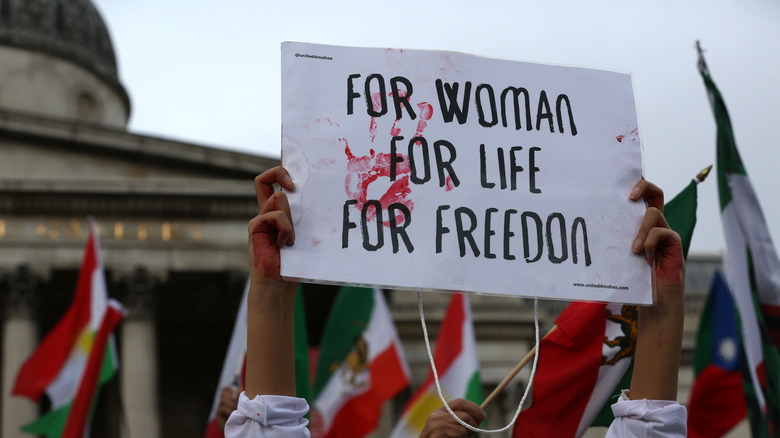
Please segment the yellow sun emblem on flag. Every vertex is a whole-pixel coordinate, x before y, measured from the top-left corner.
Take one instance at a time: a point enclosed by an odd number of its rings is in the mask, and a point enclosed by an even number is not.
[[[88,355],[92,348],[94,341],[94,331],[89,327],[85,327],[82,331],[77,340],[74,346],[74,350],[79,353],[86,355]]]

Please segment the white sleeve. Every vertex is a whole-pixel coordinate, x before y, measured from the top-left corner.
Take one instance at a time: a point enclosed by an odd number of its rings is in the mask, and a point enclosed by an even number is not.
[[[301,398],[271,395],[259,395],[251,400],[242,391],[237,408],[230,416],[225,427],[225,438],[267,438],[288,437],[293,438],[310,437],[310,433],[307,427],[308,421],[304,416],[308,411],[309,407],[306,401]]]
[[[608,429],[605,438],[615,438],[638,437],[646,438],[663,437],[679,437],[683,438],[687,436],[687,409],[675,401],[664,401],[643,399],[639,400],[629,400],[625,390],[618,401],[611,406],[615,419]]]

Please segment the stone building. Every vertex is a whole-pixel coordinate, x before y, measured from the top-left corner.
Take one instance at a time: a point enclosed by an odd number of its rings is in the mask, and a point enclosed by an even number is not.
[[[89,0],[0,0],[0,313],[2,317],[0,345],[0,436],[8,438],[26,436],[18,430],[48,407],[9,395],[17,370],[39,342],[64,313],[72,299],[86,237],[86,217],[93,216],[98,223],[109,292],[130,309],[117,334],[121,366],[119,375],[102,392],[93,429],[94,437],[189,437],[202,435],[246,276],[246,223],[258,211],[251,178],[278,163],[276,159],[130,133],[125,129],[131,110],[130,97],[118,77],[115,54],[106,24]],[[489,393],[533,345],[532,300],[475,296],[472,301],[485,395]],[[413,386],[423,381],[428,368],[414,292],[388,291],[387,295],[412,371]],[[689,269],[689,319],[686,323],[685,363],[689,365],[698,312],[717,259],[694,258]],[[315,345],[334,291],[326,286],[307,286],[306,296],[311,344]],[[489,408],[489,427],[500,427],[510,418],[519,401],[526,374],[522,374]],[[425,294],[430,333],[435,337],[448,297],[442,294]],[[377,436],[385,436],[411,389],[387,405]],[[542,302],[541,309],[542,332],[546,332],[566,302]],[[681,370],[681,401],[690,385],[690,368]]]

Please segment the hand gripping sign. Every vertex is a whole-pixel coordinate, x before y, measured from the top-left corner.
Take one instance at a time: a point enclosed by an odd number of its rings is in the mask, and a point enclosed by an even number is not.
[[[631,253],[631,243],[638,230],[645,206],[628,200],[629,193],[641,176],[642,155],[631,78],[628,74],[590,69],[498,60],[450,52],[341,47],[298,43],[282,44],[282,160],[297,186],[289,195],[296,234],[296,244],[281,251],[283,277],[329,283],[451,290],[508,295],[645,304],[652,303],[651,270],[643,257]]]

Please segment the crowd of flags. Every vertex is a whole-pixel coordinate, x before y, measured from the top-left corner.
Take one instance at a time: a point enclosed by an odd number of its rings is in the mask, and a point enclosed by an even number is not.
[[[699,69],[709,96],[717,126],[717,181],[727,252],[723,268],[715,273],[701,317],[694,356],[695,379],[687,405],[689,437],[720,437],[748,417],[752,437],[777,436],[780,419],[780,263],[756,196],[738,152],[725,103],[710,75],[700,49]],[[301,289],[296,303],[296,379],[298,395],[309,402],[312,435],[316,437],[361,437],[377,429],[385,404],[410,386],[410,371],[383,292],[343,286],[339,291],[324,329],[315,374],[312,380]],[[613,419],[610,406],[621,389],[629,388],[636,337],[637,307],[612,304],[574,302],[556,319],[554,328],[542,339],[531,405],[519,415],[512,437],[579,437],[591,426],[607,426]],[[119,366],[113,332],[126,312],[120,303],[108,298],[96,226],[92,221],[72,305],[17,373],[13,394],[38,402],[46,395],[52,408],[22,430],[49,438],[89,436],[90,422],[102,385],[116,375]],[[438,368],[443,395],[449,400],[462,397],[479,404],[483,398],[472,313],[467,295],[454,293],[444,315],[433,355]],[[206,438],[221,436],[214,420],[222,386],[241,388],[245,354],[246,306],[239,309],[208,422]],[[426,379],[415,388],[390,436],[394,438],[418,436],[431,412],[442,405],[430,371]],[[681,235],[686,256],[696,222],[697,185],[704,177],[694,180],[666,205],[664,213],[671,227]]]

